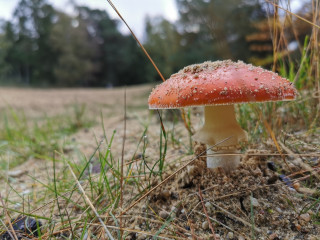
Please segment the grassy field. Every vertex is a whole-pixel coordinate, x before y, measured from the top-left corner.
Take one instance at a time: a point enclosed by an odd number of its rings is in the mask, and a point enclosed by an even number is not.
[[[186,128],[177,109],[162,111],[162,120],[167,133],[163,134],[157,112],[148,110],[147,97],[153,86],[147,86],[102,90],[57,90],[1,89],[1,193],[3,215],[1,227],[4,234],[10,226],[9,220],[21,216],[29,216],[43,224],[34,234],[41,239],[99,239],[108,238],[109,231],[113,238],[139,239],[150,238],[168,238],[183,239],[187,237],[206,238],[212,235],[206,215],[210,217],[215,233],[222,237],[233,236],[237,239],[244,238],[267,237],[272,234],[279,236],[316,237],[319,232],[319,212],[318,175],[320,132],[316,111],[309,112],[317,103],[317,99],[309,96],[313,93],[302,95],[294,102],[238,105],[239,121],[249,134],[249,145],[243,153],[243,165],[227,180],[225,176],[205,169],[199,160],[178,172],[181,167],[195,158],[189,129],[198,129],[201,125],[201,108],[194,108],[186,111]],[[290,184],[300,185],[297,189],[290,188]],[[276,167],[273,171],[266,167],[271,164]],[[291,179],[281,181],[282,174]],[[283,157],[289,164],[290,169],[283,163]],[[252,200],[259,202],[258,206],[253,206]],[[245,181],[238,177],[247,174]],[[125,166],[121,172],[121,159]],[[205,204],[206,212],[199,201]],[[300,220],[302,215],[307,221]],[[123,231],[119,230],[121,224]]]
[[[61,89],[57,90],[5,88],[0,88],[0,190],[1,196],[0,239],[21,239],[22,234],[28,239],[314,239],[320,239],[320,177],[319,173],[320,159],[320,114],[319,55],[317,38],[313,36],[311,40],[307,40],[298,71],[280,66],[280,73],[294,83],[300,93],[294,102],[258,103],[236,105],[237,119],[249,136],[248,145],[243,147],[241,154],[242,162],[237,170],[226,176],[223,172],[206,169],[204,161],[198,154],[204,151],[204,146],[193,142],[191,136],[203,123],[201,108],[191,108],[184,111],[174,110],[152,111],[148,109],[147,98],[153,86],[149,85],[126,88],[104,89]],[[13,231],[20,217],[27,217],[29,228],[23,232]],[[318,35],[318,27],[313,31]]]

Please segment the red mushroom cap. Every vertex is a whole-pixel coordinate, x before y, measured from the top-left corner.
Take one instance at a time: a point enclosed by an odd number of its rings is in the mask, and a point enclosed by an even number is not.
[[[252,102],[274,101],[283,100],[293,100],[296,96],[296,90],[291,82],[275,73],[250,64],[246,64],[240,61],[236,62],[225,60],[226,61],[206,62],[200,64],[196,64],[188,66],[181,70],[177,73],[172,75],[169,79],[156,87],[151,93],[148,101],[150,109],[178,108],[190,106],[230,104]]]

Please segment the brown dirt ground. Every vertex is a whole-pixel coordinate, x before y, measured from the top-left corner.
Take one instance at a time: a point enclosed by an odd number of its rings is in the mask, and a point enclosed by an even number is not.
[[[306,182],[310,177],[310,167],[298,157],[286,157],[292,172],[285,166],[272,141],[267,141],[262,145],[251,146],[243,158],[241,166],[234,172],[228,176],[220,172],[206,169],[204,159],[198,159],[157,188],[133,208],[125,213],[124,227],[138,233],[131,232],[125,239],[149,239],[148,233],[155,234],[167,220],[165,230],[161,233],[169,239],[214,239],[212,231],[216,234],[216,239],[320,239],[320,230],[319,201],[313,200],[319,198],[319,175],[313,172],[312,189]],[[89,116],[100,123],[100,112],[102,112],[106,134],[110,137],[113,131],[117,131],[112,148],[115,158],[120,157],[123,139],[124,113],[124,88],[114,89],[57,89],[53,90],[2,88],[0,92],[0,111],[9,107],[24,112],[29,119],[36,119],[46,113],[49,117],[69,111],[73,104],[86,104]],[[144,86],[126,88],[127,107],[125,152],[124,157],[125,161],[130,161],[135,151],[137,143],[145,128],[145,124],[149,123],[147,136],[149,142],[147,155],[152,161],[158,156],[160,124],[156,114],[149,114],[147,103],[147,98],[152,86]],[[19,193],[33,192],[33,199],[43,196],[43,186],[31,179],[29,175],[46,183],[52,173],[51,163],[42,159],[30,159],[23,164],[11,170],[22,173],[11,178],[9,185]],[[89,157],[97,147],[96,139],[103,140],[102,124],[98,124],[89,129],[84,129],[71,136],[76,142],[80,152]],[[187,148],[169,143],[165,176],[169,176],[183,164],[194,159],[194,155],[186,156]],[[187,131],[181,121],[175,127],[175,137],[188,145]],[[6,181],[0,181],[1,195],[13,200],[18,197],[10,190]],[[306,143],[304,153],[319,153],[319,147]],[[193,126],[196,130],[202,124],[197,118],[198,113],[192,116]],[[166,129],[173,128],[169,115],[164,115]],[[315,171],[319,166],[319,155],[312,160]],[[281,168],[281,172],[272,171],[272,162]],[[58,170],[65,171],[65,164],[59,163]],[[131,194],[138,191],[127,188],[124,193]],[[69,157],[78,162],[77,155],[70,154]],[[297,139],[301,135],[297,134],[293,138],[288,137],[288,141]],[[161,181],[153,181],[153,187]],[[6,173],[1,173],[2,177],[6,179]],[[290,181],[283,177],[290,175]],[[45,214],[49,211],[44,209],[41,213]],[[311,134],[310,138],[320,138]],[[133,203],[132,199],[125,207]],[[285,151],[290,154],[290,148]],[[132,195],[124,198],[131,199]],[[253,156],[249,154],[255,154],[260,156]],[[102,148],[107,146],[103,143]]]

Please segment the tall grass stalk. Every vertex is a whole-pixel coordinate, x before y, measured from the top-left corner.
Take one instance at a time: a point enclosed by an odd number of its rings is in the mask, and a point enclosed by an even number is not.
[[[167,150],[168,141],[167,134],[163,127],[163,123],[160,127],[160,132],[159,153],[160,153],[159,160],[159,174],[162,181],[163,179],[163,175],[162,177],[163,172],[164,164],[166,156]],[[161,120],[162,122],[162,118],[160,118]]]

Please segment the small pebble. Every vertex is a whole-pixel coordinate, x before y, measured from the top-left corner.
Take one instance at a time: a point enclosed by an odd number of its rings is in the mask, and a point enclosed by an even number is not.
[[[23,191],[19,194],[24,195],[26,195],[32,192],[31,191],[30,189],[27,189]]]
[[[278,207],[275,208],[275,209],[278,213],[282,213],[282,210]]]
[[[27,170],[11,170],[13,171],[8,171],[8,173],[7,173],[9,177],[19,177],[23,175],[23,174],[27,172]]]
[[[220,240],[221,238],[219,234],[215,234],[215,238],[212,234],[209,238],[209,240]]]
[[[276,233],[272,233],[272,234],[268,236],[268,239],[273,240],[279,239]]]
[[[309,222],[311,219],[310,215],[307,213],[303,214],[300,215],[300,219],[301,219],[306,222]]]
[[[212,208],[212,204],[210,202],[206,202],[205,205],[205,206],[207,209],[211,209]]]
[[[238,240],[245,240],[245,238],[241,235],[239,235],[238,238]]]
[[[257,177],[260,176],[262,176],[262,172],[261,172],[260,168],[258,168],[253,171],[253,175]]]
[[[146,236],[144,235],[139,235],[137,239],[138,240],[142,240],[146,239]]]
[[[250,197],[251,203],[254,207],[259,207],[260,205],[257,199],[252,197]]]
[[[300,183],[299,182],[295,182],[294,184],[293,182],[293,186],[295,190],[299,190],[300,187]]]
[[[174,206],[171,207],[171,212],[177,212],[178,209]]]
[[[309,209],[307,213],[311,214],[309,215],[314,215],[315,214],[310,208],[310,211]]]
[[[226,237],[228,238],[226,239],[233,239],[234,237],[234,233],[232,232],[228,232]]]
[[[194,166],[187,166],[187,170],[189,175],[191,176],[195,176],[196,174],[196,167]]]
[[[205,230],[209,229],[209,225],[208,221],[204,221],[202,224],[202,228]]]
[[[164,199],[162,200],[166,200],[169,199],[170,195],[170,192],[168,190],[164,190],[159,193],[159,198]]]
[[[69,145],[67,147],[66,145],[63,149],[63,153],[67,153],[72,152],[75,148],[75,146]]]
[[[168,212],[167,212],[163,210],[161,212],[160,210],[159,216],[164,219],[165,219],[169,216]]]

